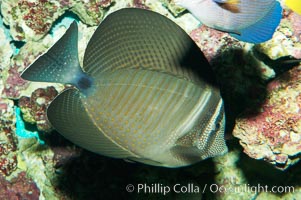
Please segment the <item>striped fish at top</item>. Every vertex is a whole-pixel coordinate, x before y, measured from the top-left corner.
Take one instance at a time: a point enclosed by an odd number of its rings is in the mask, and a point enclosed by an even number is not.
[[[166,17],[151,11],[133,8],[126,8],[115,12],[106,17],[96,30],[88,43],[84,56],[83,67],[78,63],[77,40],[77,24],[73,22],[62,38],[32,64],[22,73],[21,77],[27,80],[45,82],[57,82],[75,86],[64,91],[55,98],[47,110],[48,119],[56,130],[69,140],[86,149],[99,154],[111,157],[131,160],[157,166],[172,167],[186,166],[207,158],[227,153],[224,137],[224,129],[225,119],[223,103],[219,90],[215,85],[211,68],[203,54],[189,36],[177,25]]]
[[[200,22],[209,27],[222,31],[230,33],[231,36],[242,41],[252,43],[261,43],[271,39],[280,22],[282,15],[282,8],[280,4],[277,0],[175,0],[176,4],[189,10]]]

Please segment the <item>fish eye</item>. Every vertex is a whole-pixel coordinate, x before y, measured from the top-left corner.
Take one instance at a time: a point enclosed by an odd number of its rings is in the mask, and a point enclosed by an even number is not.
[[[220,129],[221,125],[220,127],[220,123],[216,123],[215,126],[215,130],[216,130]]]

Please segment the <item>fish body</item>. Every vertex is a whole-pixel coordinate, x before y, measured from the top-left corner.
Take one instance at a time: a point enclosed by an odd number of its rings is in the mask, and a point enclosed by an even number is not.
[[[278,1],[274,0],[242,0],[238,1],[232,0],[176,0],[176,4],[188,9],[198,20],[207,26],[215,29],[230,33],[234,37],[242,41],[253,43],[258,43],[266,41],[272,38],[273,34],[278,26],[282,16],[282,9]]]
[[[285,5],[291,9],[295,12],[299,14],[300,16],[301,14],[301,1],[299,0],[285,0]]]
[[[83,67],[80,67],[77,56],[77,26],[75,21],[70,27],[62,38],[22,73],[21,77],[28,80],[67,83],[71,84],[76,87],[64,91],[52,102],[47,110],[48,119],[57,131],[74,143],[91,151],[102,155],[136,161],[156,166],[175,167],[190,165],[206,158],[224,154],[227,150],[224,138],[224,130],[225,118],[223,104],[219,91],[210,80],[211,69],[203,54],[187,34],[173,22],[160,14],[150,11],[132,8],[126,8],[113,13],[106,17],[96,30],[90,40],[85,51]]]

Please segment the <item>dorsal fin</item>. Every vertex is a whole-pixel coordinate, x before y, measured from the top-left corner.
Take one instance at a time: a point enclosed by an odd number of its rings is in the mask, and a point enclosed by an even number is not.
[[[74,84],[77,82],[76,79],[83,74],[83,73],[78,60],[78,34],[77,25],[75,21],[74,21],[64,35],[45,53],[37,58],[34,63],[29,66],[21,75],[22,78],[27,80],[41,82],[48,82],[69,83]]]
[[[212,81],[214,77],[211,68],[203,54],[186,32],[175,23],[166,17],[154,12],[146,10],[134,8],[125,8],[111,14],[101,23],[90,40],[86,49],[84,59],[84,70],[93,77],[107,70],[117,70],[123,68],[138,68],[142,66],[154,70],[164,71],[170,74],[173,74],[198,83],[205,79]]]

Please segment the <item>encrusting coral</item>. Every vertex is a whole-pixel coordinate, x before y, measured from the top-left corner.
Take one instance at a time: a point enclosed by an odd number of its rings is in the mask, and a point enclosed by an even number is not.
[[[257,159],[263,159],[273,164],[279,168],[284,169],[300,160],[301,144],[301,112],[301,66],[295,68],[268,84],[268,96],[259,113],[250,117],[237,119],[235,128],[233,132],[234,136],[240,139],[240,143],[244,148],[244,152],[248,154],[251,157]]]
[[[38,40],[45,36],[50,29],[52,25],[65,11],[69,10],[77,14],[79,18],[87,24],[92,25],[96,25],[100,22],[103,17],[105,12],[105,8],[111,5],[112,1],[111,0],[75,1],[71,0],[69,1],[63,0],[59,1],[43,0],[30,1],[26,0],[3,0],[1,4],[1,12],[3,15],[5,24],[9,25],[12,36],[14,40],[21,41]]]

